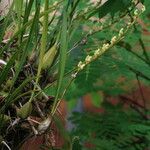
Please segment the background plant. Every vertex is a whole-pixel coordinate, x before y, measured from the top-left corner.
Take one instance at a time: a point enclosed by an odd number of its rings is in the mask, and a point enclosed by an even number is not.
[[[134,23],[140,13],[141,7],[138,12],[134,9],[142,3],[138,1],[133,2],[128,0],[120,1],[113,1],[109,0],[102,5],[100,1],[94,3],[87,1],[82,1],[78,0],[72,1],[53,1],[31,0],[27,1],[19,0],[14,0],[7,15],[1,19],[1,30],[0,39],[1,47],[0,52],[1,60],[8,64],[1,64],[0,83],[1,87],[0,96],[1,94],[0,109],[1,117],[0,132],[2,144],[2,149],[8,145],[13,149],[20,146],[26,137],[41,134],[45,134],[50,126],[53,119],[60,125],[55,118],[60,119],[56,114],[58,105],[64,96],[68,100],[73,98],[77,98],[89,92],[103,91],[107,95],[119,95],[128,91],[116,81],[119,77],[124,76],[127,82],[122,83],[127,85],[137,76],[143,83],[148,84],[149,76],[149,54],[146,50],[140,34],[141,27]],[[69,149],[73,148],[72,137],[65,131],[60,131],[63,135],[65,140],[64,149]],[[42,121],[34,125],[29,124],[32,116],[40,117]],[[101,56],[101,52],[95,58],[95,51],[101,48],[105,48],[102,54],[108,49],[112,49]],[[134,45],[138,40],[142,47],[142,51],[134,51]],[[17,131],[22,131],[22,134],[16,141]],[[7,39],[5,38],[8,31],[13,34]],[[124,29],[121,37],[119,34],[122,28]],[[9,139],[11,135],[16,135],[14,139]],[[117,40],[113,41],[112,37],[117,36]],[[104,47],[104,43],[109,43],[109,46]],[[51,105],[50,97],[54,101]],[[127,29],[132,26],[133,25],[132,29]],[[144,114],[148,112],[144,110]],[[145,15],[148,15],[146,10]],[[144,2],[148,5],[147,1]],[[145,16],[144,20],[147,21]]]

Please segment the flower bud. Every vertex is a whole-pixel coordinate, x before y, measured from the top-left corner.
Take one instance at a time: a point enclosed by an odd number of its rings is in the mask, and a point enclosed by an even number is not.
[[[119,37],[121,37],[122,36],[124,32],[124,28],[121,28],[119,32]]]
[[[88,55],[85,60],[87,64],[88,63],[91,62],[92,58],[93,57]]]
[[[108,44],[103,44],[102,49],[102,50],[106,51],[105,50],[109,48],[109,44],[107,43]]]
[[[134,14],[136,17],[139,13],[138,9],[135,9]]]
[[[100,49],[98,49],[94,52],[94,56],[97,57],[98,57],[100,53]]]
[[[117,37],[115,35],[113,38],[112,36],[111,43],[111,44],[115,43],[117,39]]]
[[[143,5],[141,10],[142,10],[143,13],[146,9],[144,5]]]
[[[85,67],[85,65],[81,60],[78,64],[78,69],[81,70]]]

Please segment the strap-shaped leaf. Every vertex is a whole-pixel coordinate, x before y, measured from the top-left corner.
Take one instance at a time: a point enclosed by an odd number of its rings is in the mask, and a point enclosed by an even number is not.
[[[29,37],[26,44],[21,56],[19,63],[19,64],[16,71],[15,78],[13,80],[13,85],[15,83],[22,68],[25,62],[28,52],[28,50],[32,41],[33,35],[35,30],[34,26],[35,28],[35,26],[38,22],[39,18],[38,19],[40,8],[40,4],[39,7],[37,7],[33,22],[30,30]]]
[[[27,84],[35,78],[35,77],[30,78],[32,77],[30,77],[28,78],[25,80],[24,80],[22,84],[11,93],[10,92],[8,96],[5,100],[5,104],[2,108],[1,106],[0,113],[4,112],[5,108],[6,108],[11,104],[14,102],[16,102],[14,101],[18,99],[15,99],[20,93],[22,90],[26,85]]]
[[[64,8],[63,15],[62,26],[61,33],[60,42],[60,46],[59,61],[60,59],[59,64],[59,73],[57,85],[57,89],[56,93],[53,107],[52,112],[53,114],[57,103],[57,101],[58,99],[60,94],[62,82],[64,74],[66,62],[67,54],[68,43],[67,38],[68,38],[67,27],[67,10],[65,6]]]
[[[18,52],[16,52],[11,58],[7,64],[3,69],[1,73],[0,74],[0,85],[5,81],[8,76],[8,75],[11,71],[11,67],[12,67],[16,59],[17,55]]]

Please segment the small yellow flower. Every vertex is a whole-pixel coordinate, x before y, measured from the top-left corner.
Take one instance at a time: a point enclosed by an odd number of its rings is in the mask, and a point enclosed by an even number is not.
[[[85,66],[85,65],[81,60],[78,64],[79,71],[80,70],[82,70]]]
[[[98,57],[100,53],[100,49],[98,49],[94,52],[94,56],[97,57]]]
[[[112,36],[111,43],[111,44],[115,43],[117,39],[117,37],[115,35],[113,38]]]
[[[127,25],[130,26],[131,26],[131,22],[128,22]]]
[[[134,14],[136,17],[139,13],[138,9],[135,9]]]
[[[102,49],[104,51],[109,48],[109,44],[107,43],[108,44],[103,44]]]
[[[87,64],[88,63],[91,62],[92,58],[93,57],[88,55],[85,60]]]
[[[143,5],[141,10],[142,10],[143,13],[146,9],[144,5]]]
[[[122,36],[124,32],[124,28],[121,28],[119,32],[119,37],[121,37]]]
[[[74,73],[72,75],[71,74],[72,78],[76,78],[77,74],[77,73],[78,72]]]

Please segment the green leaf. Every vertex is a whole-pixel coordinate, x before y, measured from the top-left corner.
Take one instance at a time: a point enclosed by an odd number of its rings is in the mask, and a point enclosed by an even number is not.
[[[26,2],[25,13],[24,12],[24,17],[22,23],[23,21],[22,26],[19,27],[22,27],[23,26],[28,22],[29,16],[30,15],[33,4],[34,0],[30,0],[29,2]],[[25,30],[23,30],[20,35],[20,41],[19,41],[21,45],[22,41],[22,40]],[[21,15],[22,11],[20,14]],[[18,7],[20,7],[19,5]],[[21,4],[20,3],[20,5],[21,5]],[[20,17],[21,17],[22,16],[20,16]]]
[[[15,6],[15,10],[17,14],[18,30],[21,26],[22,22],[22,18],[23,6],[23,0],[15,0],[14,2]]]
[[[0,114],[0,121],[3,121],[1,122],[6,123],[12,119],[8,116],[3,114]]]
[[[94,106],[99,107],[100,107],[103,101],[103,94],[99,92],[92,92],[91,95],[91,99]]]
[[[32,41],[33,35],[35,31],[35,27],[37,23],[38,24],[39,19],[38,16],[39,18],[40,6],[36,9],[36,13],[35,13],[33,21],[31,27],[29,35],[29,37],[24,48],[22,52],[21,57],[18,63],[16,70],[15,76],[13,80],[13,85],[15,83],[22,68],[26,60],[26,58],[28,54],[29,51],[28,51],[30,47],[30,45]]]
[[[29,78],[31,77],[27,78],[26,81],[25,79],[21,85],[18,86],[20,87],[18,87],[13,91],[10,93],[9,94],[6,98],[5,101],[5,105],[4,106],[0,108],[0,113],[4,112],[5,109],[12,103],[17,99],[14,99],[18,96],[26,84],[27,84],[35,78],[36,77]]]
[[[43,58],[42,67],[42,69],[46,69],[50,67],[51,67],[52,64],[57,53],[57,47],[55,43],[45,54]]]
[[[13,53],[13,55],[8,62],[6,66],[5,66],[0,74],[0,86],[6,79],[7,77],[8,79],[8,75],[11,71],[11,68],[13,65],[17,57],[16,57],[18,53],[17,51],[14,55]],[[12,75],[14,74],[12,73],[11,73]]]
[[[24,104],[21,108],[17,110],[17,116],[18,116],[23,119],[27,118],[31,113],[32,111],[32,103],[30,102],[28,102]]]
[[[120,12],[122,12],[126,10],[129,5],[130,7],[131,1],[132,0],[108,0],[108,1],[104,3],[104,6],[103,4],[101,8],[100,6],[99,13],[99,18],[101,18],[105,16],[106,14],[110,13],[112,17],[113,15],[114,17],[115,13]]]
[[[55,109],[57,102],[58,99],[60,94],[61,88],[62,83],[65,69],[67,54],[68,45],[68,41],[67,38],[68,40],[67,25],[67,15],[68,17],[66,7],[64,7],[63,15],[62,24],[61,34],[60,41],[60,48],[59,61],[60,59],[59,64],[59,72],[57,85],[57,89],[56,93],[53,107],[52,112],[52,114]]]
[[[95,10],[90,14],[88,18],[91,17],[98,12],[99,16],[99,18],[103,18],[104,17],[108,14],[110,14],[113,18],[114,16],[117,12],[121,12],[126,11],[126,9],[130,6],[131,2],[131,0],[109,0],[107,1],[101,6]]]
[[[43,60],[46,49],[47,43],[48,28],[48,14],[45,14],[43,18],[43,27],[41,41],[40,54],[39,58],[39,62],[37,74],[36,84],[37,84],[40,77],[40,75],[43,65]],[[49,0],[45,0],[44,11],[45,13],[48,9],[49,3]]]

